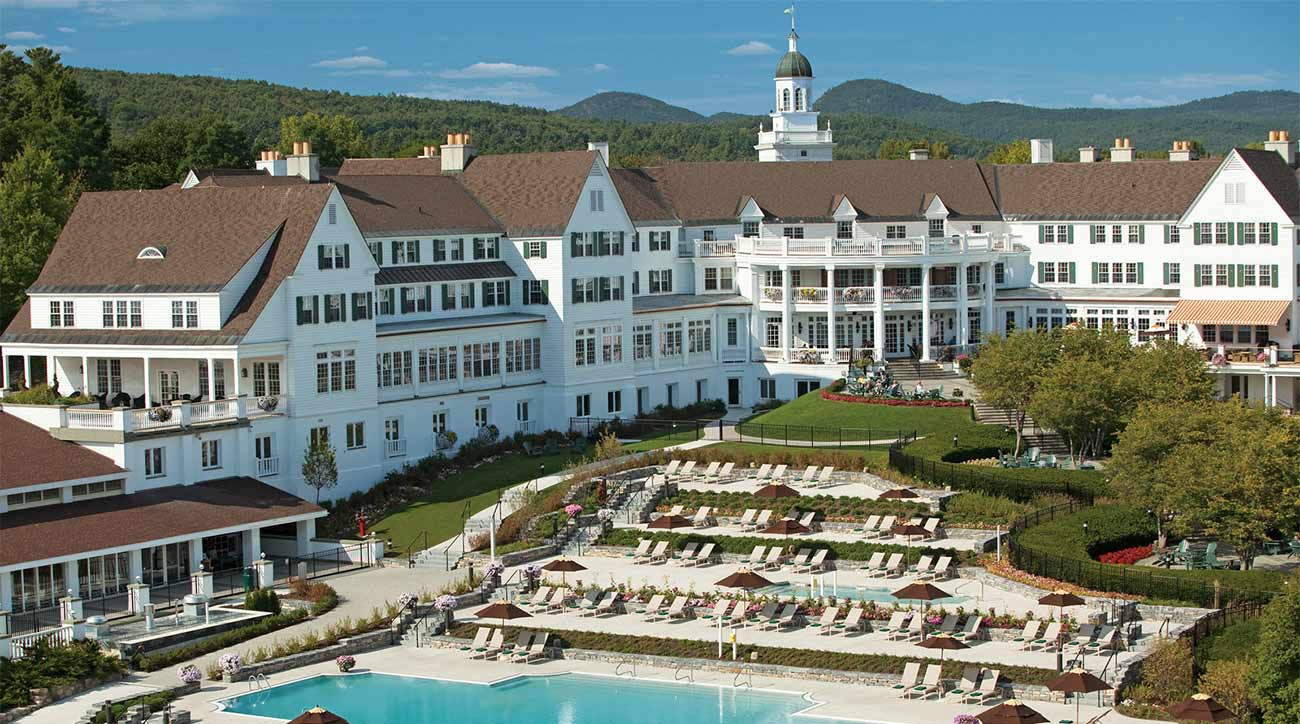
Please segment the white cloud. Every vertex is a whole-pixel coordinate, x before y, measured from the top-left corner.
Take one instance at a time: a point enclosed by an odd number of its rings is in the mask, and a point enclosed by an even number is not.
[[[75,52],[75,48],[65,45],[50,45],[44,44],[37,46],[15,44],[8,46],[8,50],[20,55],[25,53],[35,47],[43,47],[57,53],[64,54]]]
[[[413,77],[417,75],[427,75],[427,73],[421,73],[408,69],[403,68],[385,69],[366,69],[347,70],[341,70],[328,73],[329,76],[337,77],[356,76],[373,76],[393,78],[404,78]]]
[[[45,37],[42,34],[30,31],[12,31],[5,33],[4,37],[9,40],[20,41],[35,41],[40,40]]]
[[[405,96],[446,100],[489,100],[509,103],[544,98],[550,96],[549,92],[530,82],[510,81],[504,83],[458,87],[441,84],[432,84],[419,91],[404,93]]]
[[[1090,98],[1092,105],[1112,108],[1139,107],[1156,107],[1176,105],[1186,102],[1182,99],[1174,96],[1170,96],[1162,98],[1139,95],[1135,95],[1119,97],[1112,96],[1102,93],[1097,93]]]
[[[1270,71],[1266,73],[1188,73],[1177,76],[1161,78],[1160,84],[1166,87],[1184,89],[1210,88],[1228,86],[1248,86],[1268,84],[1275,81],[1276,75]]]
[[[447,70],[438,73],[438,77],[450,79],[526,78],[547,77],[558,75],[555,70],[547,67],[523,65],[505,62],[478,62],[464,68]]]
[[[726,54],[739,56],[762,55],[772,54],[776,52],[775,48],[761,41],[752,40],[745,43],[727,50]]]
[[[604,72],[610,70],[610,66],[606,64],[602,63],[596,63],[591,66],[590,70],[593,72]]]
[[[76,33],[77,31],[75,28],[67,26],[59,26],[57,29],[58,32],[65,33]]]
[[[361,53],[369,50],[368,46],[360,46],[353,48],[354,52]]]
[[[387,67],[387,62],[381,59],[364,55],[355,55],[341,58],[323,60],[312,64],[314,67],[341,70],[372,69],[382,69]]]

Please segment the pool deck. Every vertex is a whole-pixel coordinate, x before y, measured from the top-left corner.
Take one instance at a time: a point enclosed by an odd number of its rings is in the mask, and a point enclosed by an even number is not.
[[[813,716],[878,724],[927,724],[952,721],[957,714],[976,714],[985,707],[946,701],[903,700],[887,688],[754,676],[753,690],[805,694],[817,702],[807,713]],[[366,671],[437,678],[487,684],[522,675],[545,676],[572,673],[613,676],[617,665],[603,662],[554,660],[532,665],[467,660],[463,653],[437,649],[415,649],[394,647],[358,656],[357,672]],[[249,724],[274,720],[217,711],[216,701],[250,692],[247,683],[204,682],[202,691],[179,699],[178,706],[191,710],[195,721],[207,724]],[[338,673],[333,662],[325,662],[270,677],[273,686],[320,674]],[[1028,702],[1052,722],[1073,721],[1076,712],[1073,704]],[[694,686],[732,687],[734,675],[725,672],[696,672]],[[648,681],[673,682],[674,671],[640,665],[635,678]],[[1080,709],[1083,722],[1107,710],[1095,706],[1095,698],[1087,697]],[[1143,721],[1111,712],[1102,720],[1107,724],[1138,724]],[[303,701],[304,711],[314,703]]]
[[[876,544],[905,546],[909,545],[908,539],[899,535],[876,539],[866,539],[860,534],[846,531],[820,530],[804,534],[790,535],[774,534],[756,531],[745,531],[733,526],[715,525],[696,528],[679,528],[671,531],[680,534],[695,534],[705,536],[719,536],[755,538],[785,543],[794,548],[806,547],[819,541],[849,543],[863,542]],[[962,534],[928,541],[912,540],[910,546],[917,548],[937,548],[970,551],[983,551],[986,541],[995,538],[995,531],[972,531],[978,538],[968,537],[962,529]],[[616,523],[615,527],[636,530],[649,536],[664,531],[648,529],[646,524],[638,523],[634,524]],[[780,519],[774,516],[773,523]]]

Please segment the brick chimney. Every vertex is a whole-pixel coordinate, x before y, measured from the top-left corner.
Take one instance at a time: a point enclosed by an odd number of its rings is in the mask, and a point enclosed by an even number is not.
[[[1192,144],[1190,140],[1174,140],[1172,148],[1169,153],[1169,161],[1188,161],[1195,160],[1197,156]]]
[[[1283,130],[1269,131],[1269,139],[1265,144],[1265,149],[1279,153],[1289,167],[1296,167],[1298,159],[1297,142],[1290,139],[1289,131]]]
[[[438,156],[438,146],[423,146],[421,155],[418,158],[432,159]]]
[[[319,157],[312,152],[310,141],[305,140],[293,143],[293,153],[286,159],[287,165],[286,175],[296,175],[311,183],[319,181]]]
[[[929,159],[929,149],[926,147],[917,147],[909,150],[909,159],[915,161],[923,161]]]
[[[285,176],[287,165],[280,151],[271,149],[260,151],[260,157],[256,162],[255,167],[259,170],[267,172],[270,176]]]
[[[472,144],[472,136],[468,133],[452,133],[447,135],[447,141],[439,150],[439,155],[441,159],[441,169],[443,174],[453,174],[463,172],[476,153],[475,149]]]
[[[1098,161],[1098,153],[1096,148],[1092,146],[1088,146],[1079,148],[1079,163],[1094,163]]]
[[[1134,159],[1134,153],[1131,144],[1131,140],[1127,137],[1123,138],[1116,138],[1114,147],[1111,150],[1111,162],[1115,163],[1126,162],[1132,162]]]
[[[1030,139],[1031,151],[1031,162],[1035,164],[1046,163],[1050,163],[1054,161],[1053,150],[1053,143],[1052,139]]]

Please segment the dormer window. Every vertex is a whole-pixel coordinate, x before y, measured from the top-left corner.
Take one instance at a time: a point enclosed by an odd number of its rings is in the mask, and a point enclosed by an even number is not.
[[[161,246],[146,246],[137,254],[137,259],[165,259],[165,247]]]

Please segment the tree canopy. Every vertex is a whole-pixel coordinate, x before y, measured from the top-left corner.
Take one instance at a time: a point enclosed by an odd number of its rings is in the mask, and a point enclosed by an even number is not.
[[[1033,330],[1017,330],[1006,336],[992,334],[985,341],[972,365],[971,375],[984,403],[1015,412],[1016,447],[1014,453],[1019,456],[1022,443],[1024,422],[1038,387],[1038,381],[1057,359],[1058,345],[1052,335]]]
[[[298,116],[287,116],[281,120],[280,127],[279,149],[286,155],[291,152],[293,143],[306,140],[311,142],[313,153],[318,154],[321,166],[340,166],[345,158],[363,158],[374,156],[372,146],[355,119],[343,114],[323,115],[312,111]]]
[[[1261,631],[1250,670],[1253,700],[1260,706],[1263,724],[1293,724],[1300,720],[1300,572],[1291,576],[1281,593],[1269,604],[1261,618]]]
[[[0,323],[5,323],[15,315],[26,299],[26,290],[36,279],[79,195],[78,183],[69,181],[59,169],[54,156],[50,151],[29,146],[4,165],[0,183],[0,267]]]
[[[111,154],[113,165],[113,187],[119,189],[160,188],[179,181],[192,168],[247,168],[252,166],[252,146],[242,127],[216,114],[205,114],[195,118],[165,117],[152,120],[132,137],[114,141]]]

